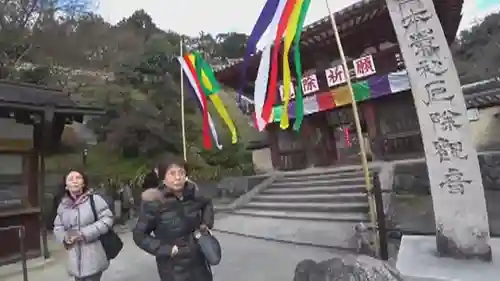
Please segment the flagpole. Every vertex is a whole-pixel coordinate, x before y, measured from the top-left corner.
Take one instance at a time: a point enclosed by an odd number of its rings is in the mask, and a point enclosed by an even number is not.
[[[181,120],[182,134],[183,156],[185,162],[187,162],[187,157],[186,138],[185,115],[185,108],[184,103],[185,99],[184,92],[184,76],[182,66],[180,66],[180,83],[181,105]],[[183,45],[183,38],[181,34],[180,39],[180,55],[182,58],[184,54]]]
[[[363,171],[364,173],[366,189],[368,194],[369,202],[369,207],[372,226],[377,227],[376,218],[376,212],[374,198],[372,194],[372,186],[370,174],[368,164],[366,150],[363,136],[361,126],[358,110],[357,104],[354,93],[347,63],[337,26],[334,15],[331,10],[329,3],[329,0],[325,0],[326,5],[335,37],[340,56],[345,74],[346,79],[350,93],[352,101],[352,107],[355,124],[357,135],[359,142],[362,165]],[[379,240],[378,231],[375,231],[375,241],[376,253],[379,254]]]

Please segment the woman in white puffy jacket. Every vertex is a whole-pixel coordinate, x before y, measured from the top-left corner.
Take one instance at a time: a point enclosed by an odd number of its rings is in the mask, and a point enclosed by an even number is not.
[[[100,236],[107,233],[113,227],[113,215],[108,205],[102,197],[94,193],[88,186],[88,182],[87,178],[83,172],[72,170],[65,176],[65,194],[58,205],[56,217],[54,221],[54,234],[56,238],[65,248],[68,254],[67,265],[69,275],[75,278],[75,281],[100,281],[103,272],[109,267],[109,261],[106,256],[104,249],[99,239]],[[94,200],[96,219],[91,204],[91,200]]]

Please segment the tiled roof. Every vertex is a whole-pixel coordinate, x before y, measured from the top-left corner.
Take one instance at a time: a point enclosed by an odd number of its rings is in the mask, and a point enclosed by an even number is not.
[[[490,107],[500,105],[500,79],[490,79],[492,80],[483,81],[463,86],[462,88],[464,93],[465,100],[468,108],[479,108]]]
[[[92,108],[80,105],[71,99],[69,94],[64,92],[59,89],[50,88],[38,85],[1,80],[0,83],[0,103],[6,104],[13,107],[21,105],[39,107],[52,106],[56,108],[75,109],[80,109],[99,110],[96,108]]]
[[[50,105],[68,107],[75,107],[76,105],[68,96],[68,95],[59,90],[42,87],[41,86],[7,81],[0,81],[0,101],[10,103],[15,103],[40,106]]]
[[[364,46],[365,41],[381,41],[379,43],[392,40],[394,36],[390,19],[385,0],[362,0],[335,13],[334,14],[337,25],[345,47],[355,47]],[[337,49],[328,15],[321,19],[306,26],[301,37],[301,47],[304,68],[310,56],[323,56],[334,58],[336,57],[335,53]],[[435,7],[444,29],[449,43],[451,43],[455,37],[461,17],[461,13],[464,0],[434,0]],[[234,80],[239,78],[238,63],[234,63],[218,68],[216,72],[217,77],[221,83],[232,86]],[[248,81],[253,81],[256,76],[260,53],[258,53],[251,58],[249,65],[249,69],[253,71],[247,71]],[[379,29],[375,29],[370,33],[366,33],[367,26],[380,25]]]

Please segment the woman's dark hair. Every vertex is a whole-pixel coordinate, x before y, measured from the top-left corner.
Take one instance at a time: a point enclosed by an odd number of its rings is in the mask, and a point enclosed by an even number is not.
[[[174,165],[178,166],[182,168],[188,172],[188,170],[187,163],[181,158],[177,156],[171,155],[167,155],[169,156],[164,156],[158,164],[157,166],[158,172],[158,178],[162,181],[168,169]]]
[[[59,196],[61,196],[61,198],[65,195],[69,195],[69,191],[66,188],[66,179],[68,175],[72,172],[76,172],[80,174],[82,177],[83,181],[83,185],[82,189],[83,193],[87,191],[89,188],[89,182],[86,173],[81,170],[77,169],[71,169],[63,176],[62,181],[60,187],[60,191]]]
[[[145,190],[150,188],[154,188],[158,187],[160,181],[158,175],[153,171],[152,171],[145,175],[145,177],[142,185],[142,189]]]

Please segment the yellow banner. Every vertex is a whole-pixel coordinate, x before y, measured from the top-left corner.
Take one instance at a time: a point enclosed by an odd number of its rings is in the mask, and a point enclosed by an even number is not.
[[[285,35],[283,57],[283,109],[284,107],[283,113],[281,117],[280,126],[283,129],[287,129],[289,126],[289,121],[288,106],[290,101],[291,85],[291,78],[289,60],[289,54],[297,29],[297,25],[299,20],[300,12],[304,0],[297,0],[287,25],[287,30]]]

